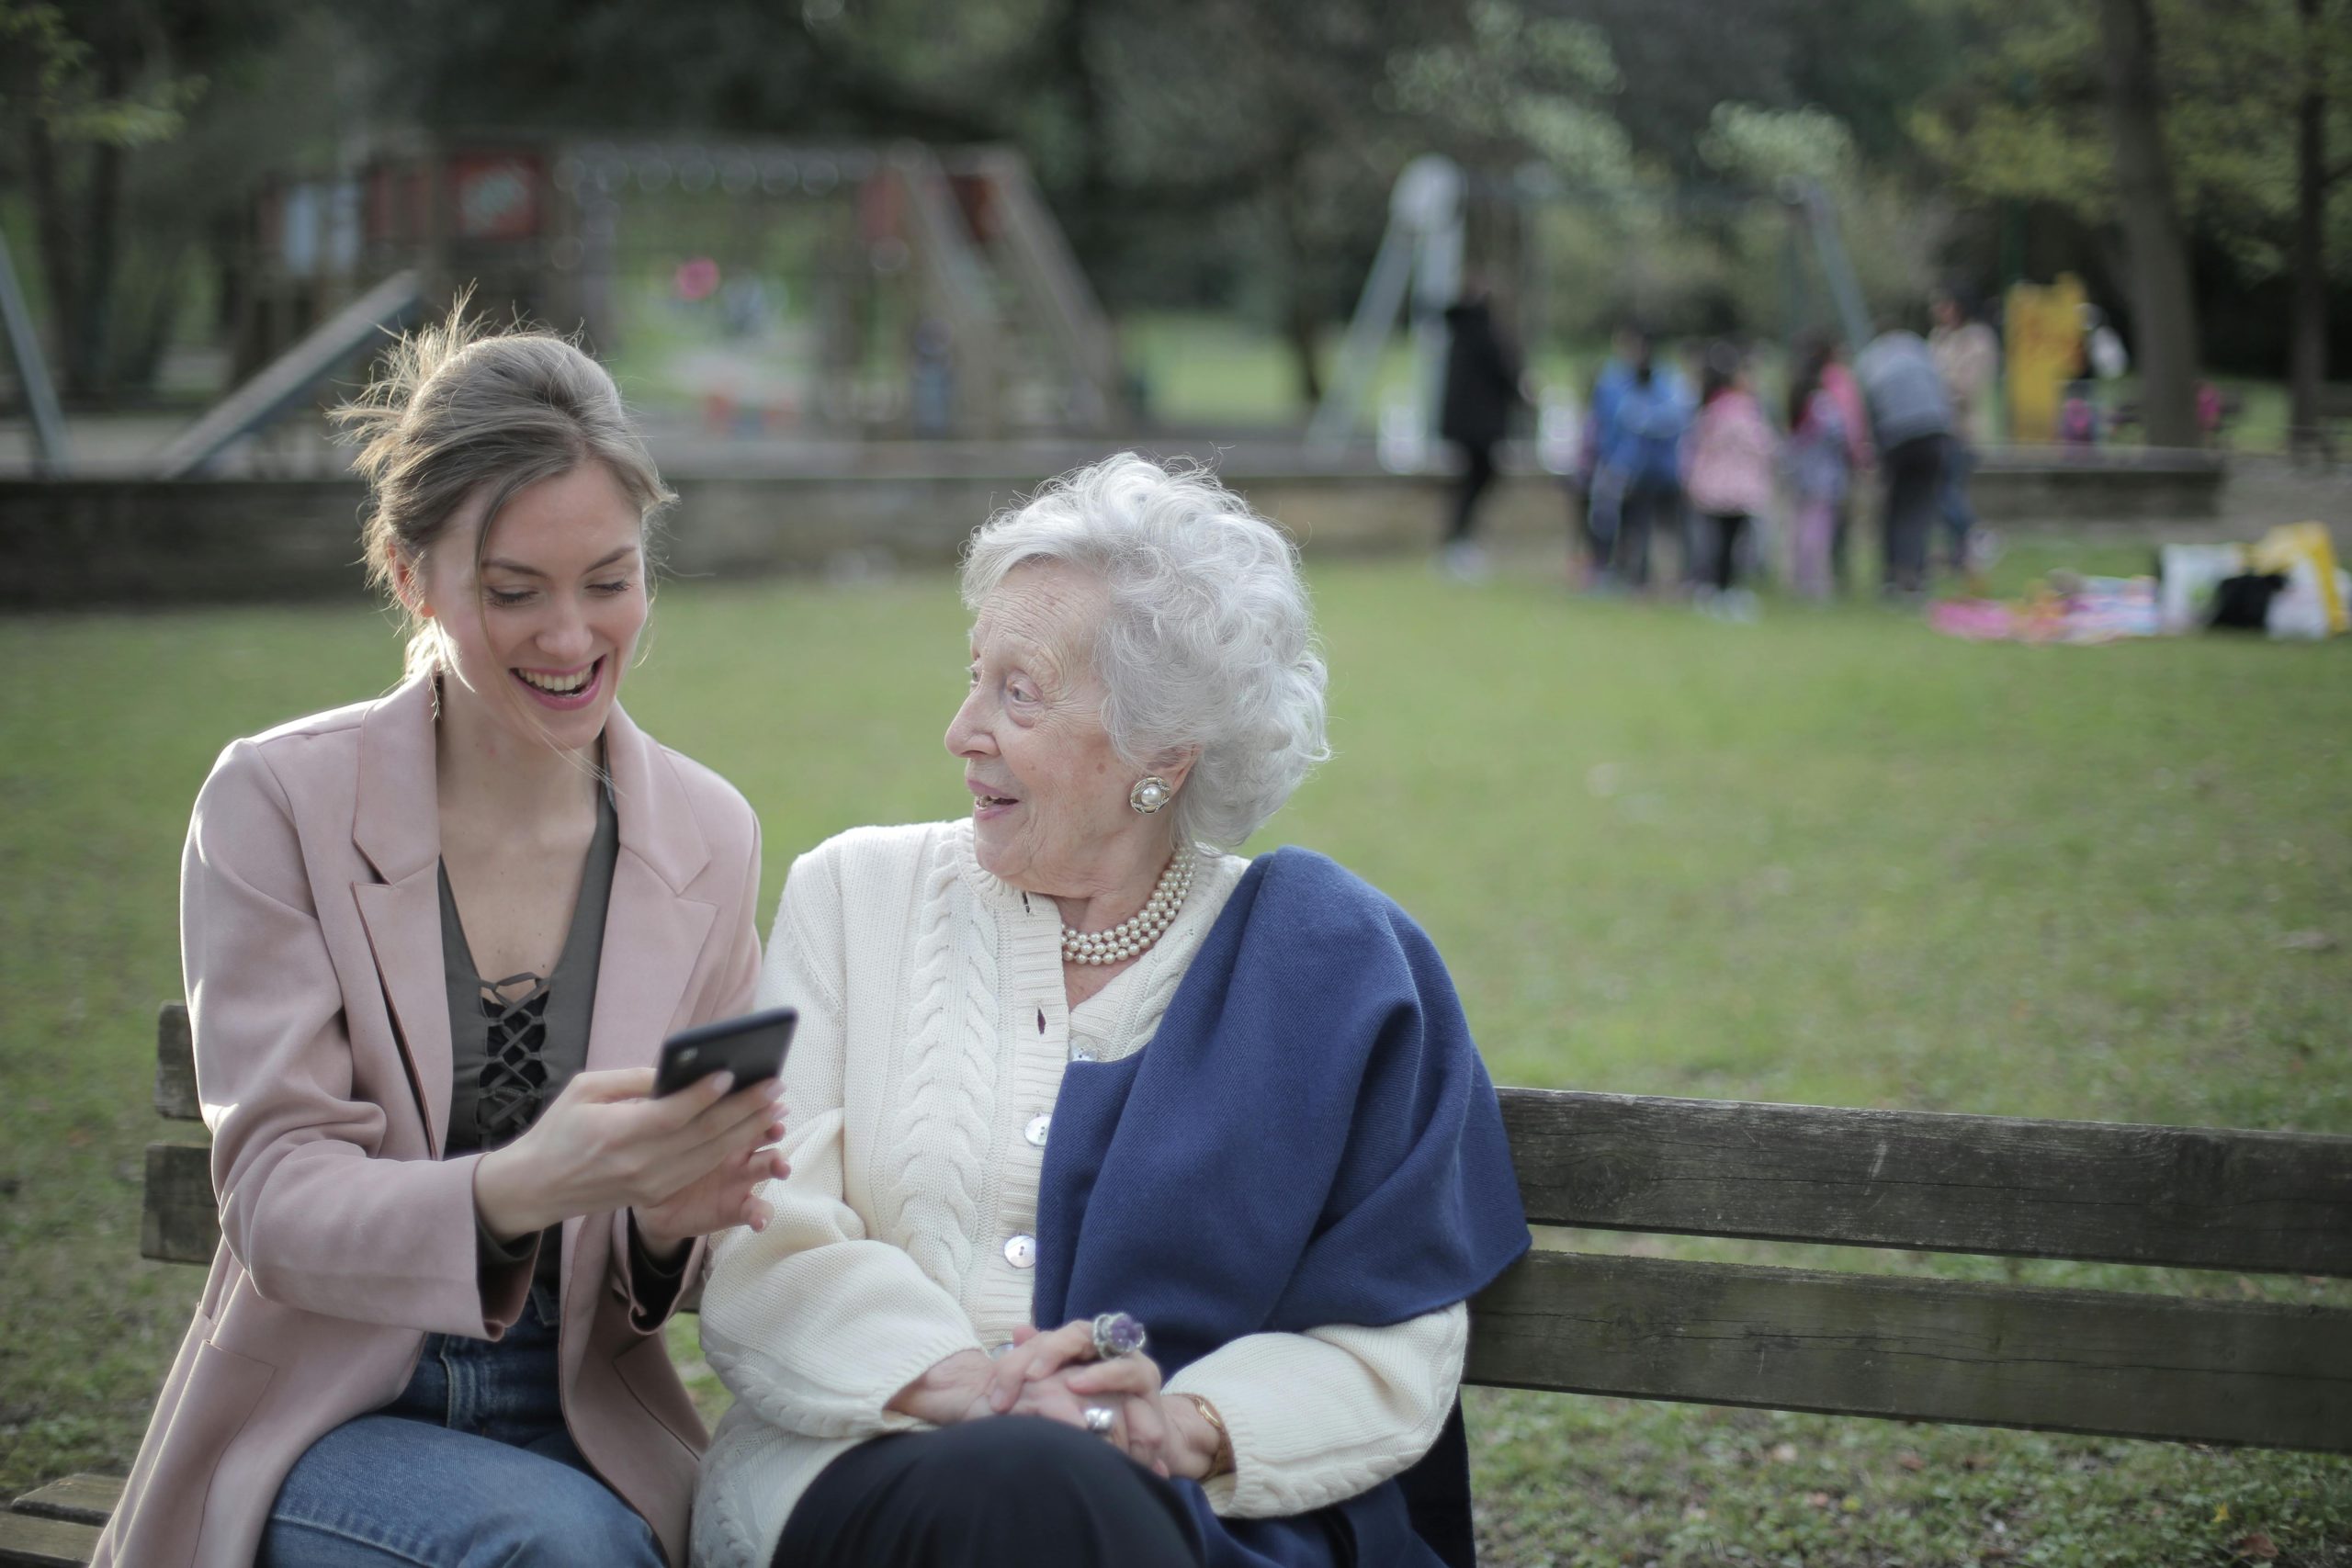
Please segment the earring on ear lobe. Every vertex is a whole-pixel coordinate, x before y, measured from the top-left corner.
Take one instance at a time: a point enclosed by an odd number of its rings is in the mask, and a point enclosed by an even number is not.
[[[1162,809],[1173,797],[1174,790],[1168,781],[1157,774],[1147,774],[1134,785],[1129,797],[1131,807],[1139,814],[1151,815]]]

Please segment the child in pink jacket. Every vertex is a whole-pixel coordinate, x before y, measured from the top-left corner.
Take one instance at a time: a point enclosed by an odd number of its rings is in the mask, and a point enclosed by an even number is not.
[[[1748,386],[1742,359],[1732,344],[1720,343],[1710,348],[1703,367],[1702,405],[1685,444],[1683,457],[1685,491],[1693,509],[1710,521],[1716,552],[1712,573],[1702,580],[1702,592],[1711,585],[1717,603],[1734,610],[1752,610],[1753,597],[1737,585],[1737,563],[1741,536],[1752,520],[1767,515],[1772,505],[1780,439]]]

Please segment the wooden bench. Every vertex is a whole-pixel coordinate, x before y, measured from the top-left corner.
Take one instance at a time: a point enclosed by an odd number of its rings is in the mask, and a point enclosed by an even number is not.
[[[2262,1447],[2352,1452],[2352,1310],[1539,1249],[1474,1301],[1469,1382],[1572,1393]],[[1528,1214],[1539,1225],[2352,1279],[2352,1138],[1503,1089],[1502,1102]],[[170,1262],[209,1263],[220,1235],[204,1146],[160,1142],[147,1151],[142,1256]],[[28,1495],[0,1520],[0,1565],[85,1563],[121,1483],[79,1475]],[[173,1003],[160,1016],[156,1109],[176,1122],[198,1116],[185,1009]]]

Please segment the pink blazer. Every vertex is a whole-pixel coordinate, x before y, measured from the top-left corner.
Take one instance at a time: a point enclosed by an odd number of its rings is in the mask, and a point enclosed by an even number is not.
[[[292,1464],[312,1441],[341,1422],[390,1402],[407,1384],[426,1331],[497,1338],[524,1308],[528,1269],[486,1285],[477,1275],[472,1156],[440,1160],[453,1081],[436,881],[439,849],[431,682],[413,680],[384,698],[296,721],[225,750],[198,795],[183,863],[181,934],[198,1089],[209,1128],[223,1240],[95,1564],[251,1568],[269,1507]],[[650,740],[616,707],[605,735],[620,833],[587,1055],[590,1069],[650,1065],[662,1039],[683,1026],[748,1011],[761,964],[752,919],[760,875],[759,825],[744,799],[716,774]],[[599,1474],[651,1523],[672,1563],[684,1564],[695,1465],[707,1438],[630,1280],[625,1214],[567,1221],[559,1362],[571,1436]]]

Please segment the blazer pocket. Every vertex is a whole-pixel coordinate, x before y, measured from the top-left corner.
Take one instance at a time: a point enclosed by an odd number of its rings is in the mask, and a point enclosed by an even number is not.
[[[700,1429],[701,1423],[693,1414],[693,1405],[670,1360],[663,1335],[656,1331],[614,1359],[614,1366],[625,1385],[649,1415],[685,1448],[692,1458],[698,1460],[708,1441]],[[682,1408],[694,1428],[683,1430],[673,1415]]]
[[[198,1344],[189,1373],[172,1413],[163,1451],[178,1455],[209,1483],[225,1451],[249,1422],[277,1370],[271,1365],[226,1350],[208,1339]]]

